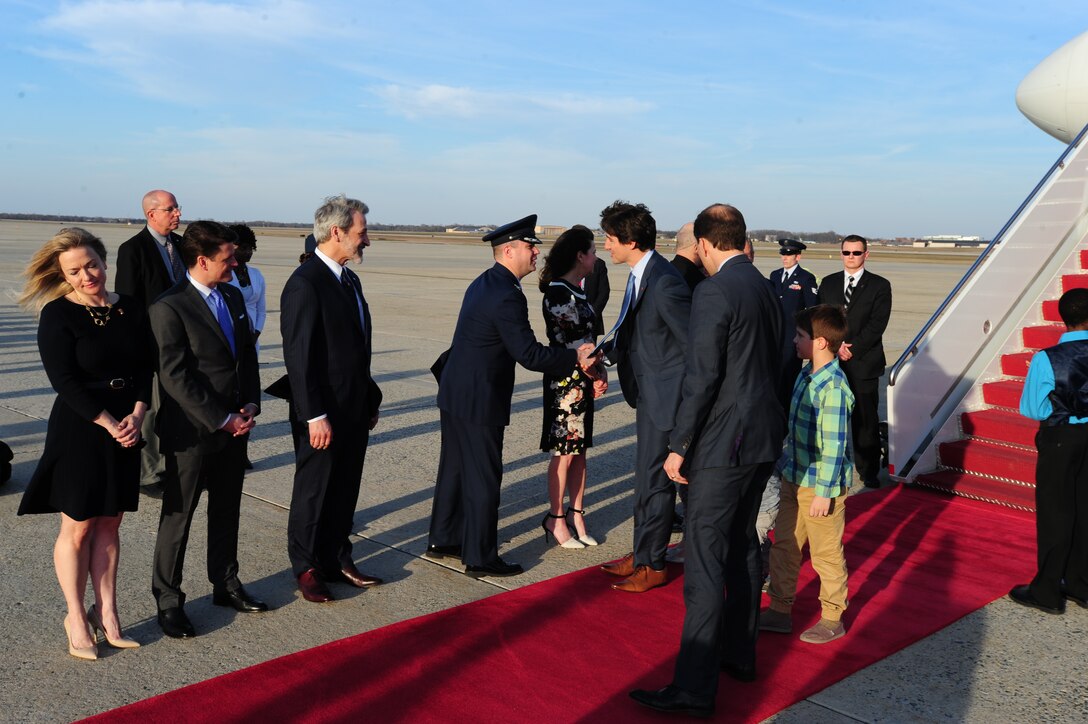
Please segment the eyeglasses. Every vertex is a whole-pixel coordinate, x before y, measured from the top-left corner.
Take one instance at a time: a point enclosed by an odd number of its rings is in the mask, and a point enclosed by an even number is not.
[[[842,256],[861,256],[867,252],[863,250],[842,250],[841,253]]]
[[[171,206],[169,207],[158,207],[150,209],[152,211],[163,211],[168,214],[172,214],[176,212],[180,214],[181,212],[181,206]]]

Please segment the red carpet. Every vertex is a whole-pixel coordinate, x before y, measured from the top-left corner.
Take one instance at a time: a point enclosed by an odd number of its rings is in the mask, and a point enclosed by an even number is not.
[[[610,577],[592,568],[290,655],[107,712],[94,719],[107,722],[340,721],[480,722],[553,721],[557,722],[662,721],[661,716],[640,707],[627,697],[631,688],[656,688],[670,682],[683,614],[680,567],[667,586],[638,596],[609,590]],[[760,635],[757,682],[743,685],[722,676],[718,699],[719,721],[758,721],[944,627],[1002,595],[1034,572],[1034,516],[966,499],[898,487],[849,499],[846,547],[851,595],[846,637],[825,647],[802,644],[795,635]],[[798,633],[818,620],[817,583],[807,562],[802,571],[794,624]]]

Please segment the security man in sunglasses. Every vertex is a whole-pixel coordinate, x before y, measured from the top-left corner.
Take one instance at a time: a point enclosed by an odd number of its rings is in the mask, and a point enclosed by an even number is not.
[[[841,239],[841,252],[844,270],[826,276],[818,287],[818,302],[846,307],[848,327],[846,338],[839,351],[840,363],[855,396],[855,405],[852,416],[852,430],[855,468],[866,487],[880,487],[881,452],[878,409],[879,397],[879,379],[884,372],[886,360],[881,338],[889,321],[892,305],[892,290],[888,280],[864,269],[868,255],[867,240],[856,234]]]

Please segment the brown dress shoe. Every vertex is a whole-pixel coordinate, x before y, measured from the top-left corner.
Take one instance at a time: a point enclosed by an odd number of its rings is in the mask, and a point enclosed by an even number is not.
[[[365,588],[382,584],[382,579],[364,574],[358,570],[354,563],[349,562],[342,565],[337,575],[342,581],[359,588]]]
[[[612,585],[613,589],[622,591],[640,593],[664,585],[667,581],[667,573],[665,569],[658,571],[649,566],[639,566],[631,576],[620,582]]]
[[[626,578],[634,574],[635,570],[633,551],[617,561],[601,565],[600,568],[605,572],[615,576]]]
[[[314,569],[312,568],[307,570],[302,574],[298,576],[298,587],[304,599],[311,602],[320,603],[332,601],[334,598],[323,581],[321,581]]]

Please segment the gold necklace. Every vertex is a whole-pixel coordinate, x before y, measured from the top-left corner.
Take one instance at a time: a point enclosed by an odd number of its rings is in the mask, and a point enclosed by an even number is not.
[[[96,326],[103,327],[108,323],[114,305],[107,300],[104,313],[100,308],[94,308],[84,301],[81,295],[76,291],[77,298],[84,306]],[[121,309],[117,311],[121,314]]]

